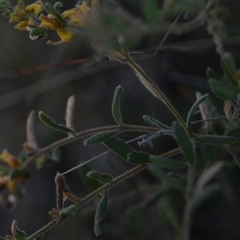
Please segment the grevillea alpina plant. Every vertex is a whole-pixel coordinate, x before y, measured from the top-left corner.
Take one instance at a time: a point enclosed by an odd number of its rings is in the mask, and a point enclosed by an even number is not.
[[[154,203],[160,202],[163,214],[173,228],[178,239],[191,239],[191,232],[192,220],[194,213],[203,200],[219,192],[220,188],[218,182],[214,180],[216,175],[233,160],[240,166],[239,147],[239,140],[234,131],[240,127],[239,115],[240,103],[240,96],[239,71],[231,54],[225,51],[222,43],[220,34],[222,25],[216,14],[219,2],[215,0],[203,1],[197,5],[194,1],[188,3],[180,1],[166,0],[162,10],[158,12],[158,6],[157,1],[145,1],[146,17],[148,24],[144,23],[138,27],[138,32],[144,34],[150,29],[154,32],[165,31],[181,34],[191,30],[202,24],[207,23],[208,32],[213,36],[217,51],[221,58],[221,64],[224,75],[220,76],[209,68],[207,73],[212,91],[215,95],[224,101],[224,111],[225,115],[221,122],[225,130],[224,134],[220,134],[212,127],[212,121],[219,121],[219,116],[213,116],[211,106],[207,100],[208,94],[196,93],[196,100],[188,112],[187,116],[183,118],[164,93],[157,85],[133,59],[128,52],[126,42],[132,36],[125,27],[128,20],[136,24],[132,18],[130,20],[114,18],[112,25],[101,30],[104,24],[104,17],[99,0],[93,0],[89,3],[82,1],[77,2],[73,8],[62,11],[63,5],[60,1],[52,5],[41,1],[27,5],[21,0],[14,6],[7,0],[0,0],[0,9],[5,17],[10,18],[9,22],[15,24],[15,29],[28,31],[31,40],[47,39],[47,44],[53,45],[68,44],[72,41],[77,41],[77,37],[86,35],[91,39],[91,43],[96,52],[104,53],[110,60],[117,61],[121,64],[127,64],[133,69],[137,78],[153,96],[162,101],[172,114],[175,119],[170,126],[148,115],[142,116],[147,125],[130,125],[125,123],[121,111],[121,98],[123,91],[122,86],[117,86],[112,101],[112,115],[116,123],[115,125],[99,127],[78,132],[74,127],[74,117],[75,97],[71,96],[67,103],[65,124],[58,124],[41,110],[38,114],[40,120],[46,125],[57,131],[64,132],[67,136],[44,147],[39,147],[34,132],[34,111],[30,112],[27,122],[27,140],[23,145],[23,152],[17,157],[5,149],[0,156],[2,163],[0,167],[0,197],[1,203],[8,202],[15,206],[17,198],[23,194],[23,188],[32,170],[31,165],[35,162],[39,169],[49,163],[53,164],[59,161],[58,156],[53,154],[55,149],[83,138],[85,145],[103,144],[108,150],[127,162],[131,167],[126,171],[115,177],[107,173],[102,173],[94,170],[87,172],[87,177],[93,179],[99,183],[98,188],[81,198],[72,193],[65,179],[65,175],[90,163],[94,158],[61,173],[57,172],[55,177],[56,191],[56,206],[49,211],[49,215],[53,218],[49,223],[30,235],[19,229],[14,219],[11,229],[12,236],[8,235],[0,239],[32,240],[44,237],[45,233],[77,213],[79,209],[91,200],[100,197],[95,213],[94,224],[94,232],[97,236],[103,233],[99,224],[106,216],[109,203],[109,193],[114,186],[146,169],[161,182],[151,195],[147,196],[144,202],[138,205],[142,208]],[[153,140],[164,136],[172,137],[176,142],[178,147],[158,155],[137,150],[131,146],[131,142],[139,140],[140,147],[147,144],[157,149]],[[211,161],[204,165],[201,158],[195,153],[206,144],[216,144],[220,148],[225,147],[232,159],[228,161]],[[175,22],[165,28],[158,29],[158,20],[173,16],[179,16],[184,12],[192,12],[196,17],[179,25]],[[184,199],[185,203],[181,213],[180,219],[166,200],[171,193],[171,189],[175,189]],[[141,136],[126,142],[117,135],[123,132],[137,132]],[[195,131],[193,118],[199,110],[202,126],[199,131]],[[48,31],[56,31],[59,40],[55,41],[48,38]],[[181,155],[179,158],[171,158]]]

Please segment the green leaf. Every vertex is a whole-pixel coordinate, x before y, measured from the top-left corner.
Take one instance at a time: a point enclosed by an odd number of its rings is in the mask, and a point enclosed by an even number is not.
[[[238,82],[235,78],[235,76],[234,76],[237,70],[234,59],[232,55],[233,54],[226,52],[228,53],[224,53],[221,59],[221,65],[223,70],[232,84],[236,86],[238,86]]]
[[[157,120],[152,117],[147,115],[143,115],[143,119],[144,121],[152,126],[157,127],[159,127],[166,130],[170,130],[171,128],[168,126]]]
[[[104,142],[103,144],[106,146],[113,152],[117,155],[126,160],[128,160],[127,156],[129,153],[134,151],[134,149],[124,141],[115,137],[112,137],[112,138]]]
[[[139,203],[131,207],[126,211],[129,213],[133,211],[139,211],[149,207],[153,205],[158,202],[161,197],[165,196],[165,193],[168,191],[164,188],[159,190],[159,189],[154,191],[149,194]]]
[[[109,183],[111,183],[113,179],[113,176],[109,174],[103,174],[96,171],[91,171],[87,173],[87,177],[93,178],[94,179],[100,182]]]
[[[120,132],[117,130],[115,131],[108,131],[99,133],[92,136],[88,138],[84,141],[84,145],[90,145],[97,144],[103,142],[104,142],[109,139],[116,135],[116,134]]]
[[[47,30],[43,28],[35,28],[31,30],[30,33],[30,39],[33,40],[37,40],[41,39],[45,37],[47,37]]]
[[[13,236],[7,235],[6,236],[6,240],[16,240]]]
[[[191,141],[187,135],[187,134],[183,128],[179,123],[175,122],[174,122],[173,126],[174,134],[176,140],[178,144],[181,149],[182,152],[186,159],[189,163],[193,164],[193,163],[195,159],[195,150]]]
[[[117,124],[122,125],[123,125],[122,117],[121,112],[120,104],[120,100],[123,90],[121,86],[117,86],[117,88],[115,89],[112,105],[112,114]]]
[[[65,218],[69,216],[73,216],[75,215],[77,211],[77,207],[73,204],[69,206],[60,210],[59,213],[59,215],[63,218]]]
[[[144,10],[146,18],[150,24],[151,23],[153,25],[157,25],[158,23],[159,18],[158,15],[158,8],[159,8],[158,4],[156,0],[152,0],[150,1],[144,1]]]
[[[10,171],[9,176],[11,181],[15,179],[16,178],[21,177],[25,177],[29,174],[28,173],[26,169],[12,169],[14,170]]]
[[[202,192],[197,197],[193,198],[193,200],[191,204],[190,209],[187,210],[190,211],[190,214],[197,209],[201,202],[215,194],[220,190],[220,188],[219,184],[213,183],[215,184],[212,184],[204,188]]]
[[[178,160],[169,159],[161,156],[158,156],[150,155],[150,161],[160,167],[163,168],[170,170],[180,169],[188,167],[187,166],[187,164],[183,162],[181,162]]]
[[[99,224],[105,217],[107,213],[108,203],[109,195],[108,191],[102,196],[101,200],[100,200],[95,213],[94,224],[94,232],[96,236],[98,236],[102,234],[102,231]]]
[[[39,113],[39,117],[42,122],[48,126],[58,131],[59,131],[70,134],[75,137],[76,137],[76,132],[73,130],[63,125],[59,124],[58,125],[55,121],[54,122],[51,118],[41,111]]]
[[[173,209],[170,204],[166,201],[162,201],[164,202],[161,202],[160,207],[161,207],[161,211],[164,216],[174,229],[179,233],[181,232],[181,227],[177,217]]]
[[[213,69],[209,68],[207,68],[207,74],[208,78],[222,82],[223,80],[223,78],[216,73]]]
[[[149,169],[153,174],[153,175],[159,179],[159,180],[164,182],[171,187],[172,187],[180,191],[185,191],[185,187],[184,184],[177,179],[171,176],[170,176],[164,171],[158,167],[153,165],[152,165],[148,167],[150,168]]]
[[[200,98],[196,100],[196,101],[192,106],[188,114],[186,122],[189,129],[191,130],[191,124],[193,116],[201,103],[206,100],[206,99],[208,96],[208,94],[201,96]]]
[[[79,172],[80,174],[83,179],[83,180],[91,190],[96,190],[99,186],[100,188],[100,183],[94,179],[92,178],[90,178],[86,176],[89,171],[90,173],[91,169],[89,166],[90,165],[85,165],[83,166],[80,168],[79,167]]]
[[[129,162],[135,164],[144,164],[152,162],[149,159],[149,154],[144,152],[132,152],[127,155],[128,161]]]
[[[6,240],[6,238],[2,237],[0,237],[0,240]]]
[[[47,3],[46,2],[44,6],[46,11],[52,15],[57,19],[61,26],[65,27],[67,26],[67,22],[60,14],[57,9],[57,8],[55,9],[51,4]]]
[[[225,82],[221,82],[211,79],[210,78],[209,83],[211,88],[214,94],[221,99],[229,101],[232,103],[234,103],[233,98],[235,98],[239,92],[239,89],[236,87]]]
[[[229,136],[213,135],[198,135],[195,139],[196,141],[206,143],[210,143],[208,142],[215,143],[233,143],[237,141],[238,139],[235,137]]]
[[[229,151],[233,158],[238,167],[240,168],[240,157],[237,151],[232,149],[229,149]]]

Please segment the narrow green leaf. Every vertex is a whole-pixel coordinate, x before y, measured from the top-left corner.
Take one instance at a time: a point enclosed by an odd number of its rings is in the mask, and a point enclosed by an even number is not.
[[[230,149],[229,150],[229,151],[233,158],[238,167],[240,168],[240,156],[236,150]]]
[[[171,128],[168,126],[157,120],[152,117],[147,115],[143,115],[143,119],[144,121],[152,126],[157,127],[159,127],[166,130],[170,130]]]
[[[17,240],[15,238],[9,235],[6,235],[6,240]]]
[[[4,175],[8,174],[11,170],[9,167],[4,166],[0,165],[0,173]]]
[[[63,218],[65,218],[69,216],[74,216],[77,212],[77,207],[73,204],[69,206],[60,210],[59,213],[59,215]]]
[[[90,145],[97,144],[103,142],[104,142],[114,136],[118,133],[119,133],[118,129],[117,131],[108,131],[99,133],[92,136],[88,138],[84,141],[84,145]]]
[[[96,236],[98,236],[102,234],[102,231],[99,224],[105,217],[107,213],[108,203],[109,195],[108,190],[102,197],[98,205],[95,213],[94,226],[94,232]]]
[[[160,208],[161,206],[161,211],[165,217],[174,229],[179,233],[181,232],[181,227],[177,217],[173,209],[167,201],[163,201],[162,203],[161,201]]]
[[[59,124],[58,125],[55,121],[54,122],[51,118],[41,111],[39,113],[39,117],[42,122],[48,126],[58,131],[59,131],[70,134],[75,137],[76,136],[76,132],[73,130],[63,125]]]
[[[55,2],[53,6],[54,9],[59,13],[60,13],[60,9],[63,5],[62,2]]]
[[[87,177],[90,177],[100,182],[109,183],[111,183],[113,179],[113,176],[109,174],[103,174],[96,171],[91,171],[87,173]]]
[[[233,98],[235,98],[239,92],[239,89],[236,87],[225,82],[221,82],[211,79],[210,78],[209,83],[211,88],[214,94],[221,99],[229,101],[232,103],[234,103]]]
[[[201,96],[200,98],[195,101],[195,102],[192,106],[188,114],[186,122],[189,129],[191,130],[191,124],[193,116],[201,103],[206,100],[206,99],[208,96],[208,94]]]
[[[35,28],[31,30],[30,33],[30,39],[33,40],[37,40],[41,39],[45,37],[47,37],[47,30],[43,28]]]
[[[162,189],[154,191],[149,194],[139,203],[131,207],[126,211],[129,213],[133,211],[139,211],[149,207],[153,205],[158,202],[161,197],[165,196],[165,194],[167,191],[167,189],[166,188],[162,188]]]
[[[170,170],[180,169],[188,167],[187,166],[187,164],[183,162],[181,162],[177,160],[170,159],[162,157],[163,156],[158,156],[150,155],[150,161],[160,167],[163,168]]]
[[[236,137],[230,136],[213,135],[212,135],[198,135],[195,139],[196,141],[206,143],[210,143],[208,142],[215,143],[233,143],[237,141],[238,139]]]
[[[151,23],[153,25],[157,25],[158,23],[159,18],[158,15],[158,4],[156,0],[152,0],[150,1],[146,1],[142,2],[144,3],[144,10],[146,18],[150,24]]]
[[[60,14],[57,9],[57,8],[55,9],[51,4],[47,3],[46,2],[44,6],[46,11],[55,17],[62,26],[65,27],[67,26],[67,22]]]
[[[238,86],[238,82],[235,78],[235,76],[234,76],[237,70],[234,59],[231,53],[227,52],[228,53],[224,53],[221,59],[221,65],[223,70],[232,84],[236,86]]]
[[[148,167],[150,168],[149,169],[153,174],[156,177],[161,181],[162,181],[167,184],[167,185],[176,189],[183,192],[184,190],[185,192],[185,188],[184,184],[177,179],[171,176],[170,176],[164,171],[158,167],[153,165],[152,165]]]
[[[223,80],[223,78],[219,75],[212,69],[211,68],[207,68],[207,74],[208,78],[222,82]]]
[[[0,237],[0,240],[6,240],[6,238],[2,237]]]
[[[123,90],[124,89],[120,86],[116,86],[118,87],[115,89],[112,105],[112,114],[117,124],[122,125],[123,125],[122,117],[121,112],[120,100]]]
[[[135,164],[144,164],[152,162],[149,159],[149,154],[144,152],[132,152],[128,154],[127,157],[129,162]]]
[[[195,150],[191,141],[187,135],[187,134],[183,128],[179,123],[175,122],[174,122],[173,126],[174,134],[176,140],[179,146],[180,147],[183,154],[188,162],[192,164],[194,162],[195,158]]]
[[[187,210],[191,212],[189,213],[192,214],[192,212],[196,210],[201,203],[201,202],[215,194],[220,190],[220,188],[219,184],[213,183],[215,184],[212,184],[204,188],[202,192],[197,197],[193,198],[192,204],[191,205],[189,209]]]
[[[25,177],[29,174],[28,173],[26,169],[14,169],[10,171],[9,176],[11,181],[16,178],[21,177]]]
[[[117,155],[126,160],[128,160],[127,155],[132,152],[134,151],[134,149],[124,141],[115,137],[112,137],[112,138],[104,142],[103,144],[106,146],[113,152]]]

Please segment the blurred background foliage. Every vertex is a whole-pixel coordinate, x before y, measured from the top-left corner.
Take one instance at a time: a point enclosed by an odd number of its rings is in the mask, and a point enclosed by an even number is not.
[[[16,155],[22,150],[22,143],[26,141],[25,130],[27,116],[31,110],[43,111],[58,122],[63,124],[67,98],[72,95],[76,96],[75,127],[77,131],[99,126],[115,124],[111,114],[111,103],[115,87],[120,84],[124,90],[121,102],[124,121],[131,124],[143,124],[142,115],[148,114],[171,126],[172,117],[163,104],[148,93],[138,81],[134,73],[129,67],[116,62],[112,62],[100,54],[96,53],[87,37],[78,37],[72,42],[57,46],[49,46],[44,39],[39,41],[30,41],[27,32],[14,30],[13,24],[9,24],[6,18],[0,19],[0,149],[7,149]],[[130,44],[129,50],[134,53],[133,57],[163,90],[184,117],[195,100],[195,92],[199,91],[204,94],[210,92],[205,71],[209,66],[221,74],[220,57],[216,52],[212,37],[207,31],[206,22],[182,34],[178,34],[176,29],[169,35],[156,55],[150,54],[158,47],[167,31],[154,31],[171,25],[181,10],[188,10],[188,15],[182,14],[178,23],[190,22],[205,5],[207,1],[153,1],[157,8],[143,0],[102,0],[101,5],[107,16],[106,25],[98,29],[104,35],[105,27],[129,33]],[[180,217],[184,199],[175,189],[161,203],[156,200],[153,204],[138,211],[139,203],[161,188],[161,184],[147,170],[110,190],[110,203],[107,217],[101,224],[104,234],[97,239],[173,239],[174,229],[164,216],[165,202],[170,203]],[[25,194],[19,200],[15,209],[11,211],[4,206],[0,207],[0,235],[4,236],[9,233],[12,220],[16,219],[20,228],[30,234],[49,221],[48,211],[55,205],[55,189],[54,178],[57,171],[63,172],[83,161],[93,157],[106,150],[103,146],[85,147],[81,140],[60,148],[61,160],[57,165],[33,171],[25,187]],[[217,180],[222,187],[220,192],[202,203],[193,218],[192,239],[240,239],[239,194],[238,184],[240,177],[238,168],[231,166],[217,175]],[[94,211],[97,203],[93,201],[60,226],[53,229],[46,235],[46,239],[95,239],[93,228]],[[232,53],[239,67],[240,13],[240,6],[237,1],[219,1],[220,10],[223,27],[222,37],[226,50]],[[88,169],[110,172],[115,176],[130,166],[109,153],[89,165]],[[84,177],[85,169],[66,175],[71,190],[81,198],[91,190]],[[43,147],[52,142],[65,136],[48,128],[37,119],[35,129],[39,145]],[[157,147],[152,149],[147,145],[141,149],[158,155],[177,146],[171,138],[165,137],[154,140]],[[206,146],[206,158],[198,160],[204,162],[227,158],[225,152],[216,151],[214,146]],[[222,114],[223,103],[211,94],[209,98],[217,110]],[[76,2],[63,0],[63,9],[74,7]],[[113,35],[109,34],[102,42],[103,48],[108,46]],[[135,26],[143,27],[147,25],[151,31],[142,32]],[[122,134],[123,138],[130,139],[137,134]],[[164,16],[164,7],[171,10]],[[116,22],[118,13],[123,21]],[[122,8],[122,13],[117,10],[118,6]],[[31,4],[30,0],[24,4]],[[97,31],[93,28],[89,31]]]

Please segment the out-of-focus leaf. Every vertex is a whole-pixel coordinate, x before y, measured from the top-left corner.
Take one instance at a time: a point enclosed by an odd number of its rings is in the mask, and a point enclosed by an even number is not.
[[[142,2],[144,3],[143,5],[146,18],[150,24],[151,23],[153,25],[157,25],[158,23],[159,18],[158,15],[158,4],[156,0],[152,0],[150,1],[146,1]]]
[[[216,174],[227,164],[222,161],[218,161],[218,162],[214,164],[203,172],[201,176],[199,177],[194,190],[194,195],[197,196],[201,195],[203,191],[205,186],[212,178],[216,176]]]
[[[233,99],[236,97],[239,92],[239,89],[236,87],[225,82],[221,82],[211,79],[210,78],[209,83],[211,88],[214,94],[221,99],[229,101],[232,103],[234,103]]]
[[[113,179],[113,176],[109,174],[103,174],[96,171],[91,171],[87,173],[87,177],[93,178],[94,179],[100,182],[109,183],[111,183]]]
[[[159,127],[166,130],[170,130],[171,128],[168,126],[157,120],[152,117],[147,115],[143,115],[143,119],[144,121],[152,126],[157,127]]]
[[[229,149],[230,154],[231,154],[234,159],[235,162],[240,169],[240,157],[237,151],[232,149]]]
[[[0,173],[4,175],[9,173],[11,170],[9,167],[4,166],[0,165]]]
[[[102,196],[101,200],[100,200],[95,213],[94,224],[94,232],[96,236],[98,236],[102,234],[102,231],[99,224],[105,217],[107,213],[108,203],[109,198],[109,194],[108,191]]]
[[[15,179],[16,178],[22,177],[26,177],[28,174],[27,170],[25,169],[12,169],[14,170],[10,171],[9,176],[11,181]]]
[[[65,218],[69,216],[74,216],[76,214],[77,210],[76,206],[73,204],[69,206],[60,210],[59,212],[59,216],[62,216],[60,217]]]
[[[112,114],[117,124],[122,125],[123,125],[122,116],[121,111],[120,100],[123,90],[121,86],[117,86],[117,88],[115,89],[112,105]]]
[[[160,208],[161,206],[161,211],[165,217],[171,225],[177,232],[181,232],[181,227],[177,217],[173,209],[167,201],[163,201],[162,203],[161,201]]]
[[[40,110],[39,115],[40,120],[48,126],[56,130],[70,134],[75,137],[76,136],[76,132],[73,130],[63,125],[59,124],[58,124],[49,117],[44,113],[41,111]]]
[[[84,145],[89,145],[98,144],[107,140],[114,136],[118,133],[120,132],[118,131],[107,131],[105,132],[99,133],[92,136],[88,138],[84,141]]]
[[[223,70],[232,84],[236,86],[238,86],[238,82],[235,78],[235,76],[234,76],[237,70],[234,59],[231,53],[227,52],[228,53],[224,53],[221,59],[221,65]]]
[[[189,112],[188,113],[187,119],[186,122],[189,129],[191,129],[191,124],[193,116],[201,103],[206,100],[206,99],[208,96],[208,94],[201,96],[200,98],[196,100],[196,101],[192,106]]]
[[[216,73],[212,68],[207,68],[207,72],[206,72],[209,79],[217,80],[218,81],[222,82],[223,80],[223,78]]]
[[[183,192],[184,190],[185,192],[185,188],[184,184],[177,179],[173,177],[168,175],[168,174],[158,167],[153,165],[152,164],[149,168],[150,172],[161,181],[162,181],[168,185],[169,186],[179,190]]]
[[[112,137],[112,138],[104,142],[103,144],[106,146],[113,152],[117,155],[121,157],[126,160],[128,160],[127,155],[132,152],[134,151],[134,149],[124,141],[115,137]]]
[[[181,162],[177,160],[170,159],[162,157],[163,156],[158,156],[150,155],[150,161],[160,167],[163,168],[170,170],[180,169],[185,168],[188,166],[185,162]]]
[[[191,141],[187,135],[187,134],[183,128],[179,123],[175,122],[174,122],[173,126],[174,134],[176,140],[178,144],[181,149],[181,150],[187,161],[192,165],[195,160],[195,150],[193,145]]]
[[[208,185],[210,186],[205,187],[201,193],[202,194],[200,194],[194,198],[193,199],[192,203],[191,204],[190,209],[188,209],[190,212],[190,214],[198,208],[198,207],[201,203],[201,202],[215,194],[220,190],[220,186],[219,185],[214,183],[215,184]]]

